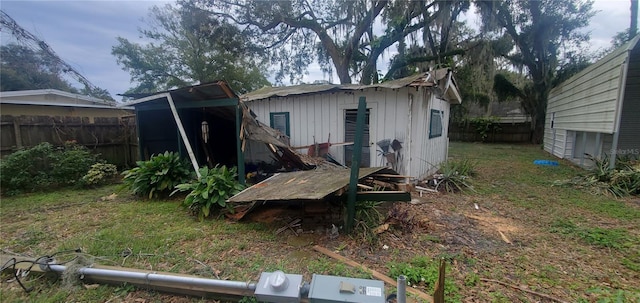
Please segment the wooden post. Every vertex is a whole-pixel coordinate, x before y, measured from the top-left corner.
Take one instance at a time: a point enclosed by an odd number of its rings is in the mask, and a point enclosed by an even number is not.
[[[359,98],[359,103],[356,122],[356,129],[351,166],[351,171],[348,195],[347,207],[346,230],[347,233],[352,232],[355,218],[355,206],[357,194],[357,188],[359,172],[359,167],[362,154],[362,144],[365,120],[366,116],[366,98],[363,96]]]
[[[441,258],[439,266],[439,273],[437,282],[435,287],[434,294],[434,303],[444,303],[445,301],[444,293],[445,287],[445,275],[446,263],[444,259],[445,258]]]
[[[21,127],[19,119],[17,116],[14,116],[13,124],[15,137],[16,146],[18,149],[22,148],[23,144],[22,145],[22,140],[20,127]]]

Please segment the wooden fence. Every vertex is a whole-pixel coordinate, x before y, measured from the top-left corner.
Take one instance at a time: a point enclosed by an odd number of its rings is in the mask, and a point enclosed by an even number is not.
[[[488,133],[486,138],[484,140],[480,134],[475,128],[474,126],[469,123],[465,125],[461,125],[457,123],[451,123],[449,126],[449,137],[451,141],[475,142],[516,143],[526,143],[531,141],[531,126],[529,121],[524,123],[501,123],[497,130]]]
[[[93,152],[99,154],[101,158],[122,168],[134,166],[138,156],[135,116],[117,117],[94,117],[91,122],[89,117],[51,116],[21,116],[1,115],[0,120],[0,156],[4,156],[20,149],[32,147],[43,142],[48,142],[56,146],[61,146],[66,142],[73,141],[88,148]]]

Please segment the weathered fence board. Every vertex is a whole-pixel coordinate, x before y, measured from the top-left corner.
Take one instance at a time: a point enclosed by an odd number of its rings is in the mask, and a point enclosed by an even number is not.
[[[456,123],[451,123],[449,126],[449,137],[451,141],[476,142],[485,141],[483,142],[520,143],[530,142],[531,136],[530,122],[525,123],[501,123],[499,129],[496,131],[490,132],[484,140],[480,134],[476,130],[473,125],[469,124],[463,125],[462,126]]]
[[[1,115],[0,120],[0,155],[4,156],[20,149],[32,147],[43,142],[48,142],[59,147],[66,142],[73,141],[88,148],[94,152],[100,154],[102,158],[121,167],[129,167],[134,165],[137,158],[137,142],[135,120],[133,116],[121,117],[97,117],[93,118],[83,117],[55,116],[21,116]]]

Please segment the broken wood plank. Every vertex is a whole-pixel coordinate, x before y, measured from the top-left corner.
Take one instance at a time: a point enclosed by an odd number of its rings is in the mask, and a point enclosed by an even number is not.
[[[367,267],[348,258],[335,253],[325,248],[318,245],[314,245],[313,249],[319,252],[332,258],[340,261],[350,266],[354,267],[359,268],[364,271],[369,272],[375,278],[383,281],[391,286],[397,286],[397,282],[391,278],[377,271],[367,268]],[[421,299],[425,300],[431,303],[433,302],[433,298],[429,295],[419,290],[412,287],[407,287],[406,291],[415,295]]]
[[[357,184],[358,187],[363,189],[370,190],[374,190],[374,188],[373,187],[362,184]]]
[[[427,188],[419,186],[418,187],[416,184],[415,189],[418,190],[430,192],[435,192],[437,193],[438,191],[434,189]]]
[[[341,142],[339,143],[330,143],[329,145],[330,147],[335,146],[343,146],[352,145],[355,143],[353,142]],[[296,150],[301,149],[306,149],[312,147],[314,147],[319,144],[310,144],[312,145],[298,146],[292,147],[290,148]],[[322,144],[327,144],[325,143],[319,143]]]
[[[368,181],[375,185],[385,188],[392,189],[396,189],[396,187],[394,184],[378,180],[372,179],[368,180],[366,181]]]
[[[374,177],[391,178],[412,178],[412,176],[402,175],[384,174],[375,174],[371,176]]]
[[[500,235],[503,241],[509,244],[513,244],[512,243],[502,231],[498,230],[498,232]]]

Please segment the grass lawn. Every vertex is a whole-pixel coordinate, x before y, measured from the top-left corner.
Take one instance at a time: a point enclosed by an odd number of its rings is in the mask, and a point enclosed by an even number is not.
[[[120,266],[147,270],[173,272],[240,281],[256,281],[262,271],[280,270],[302,274],[308,282],[312,273],[368,278],[368,273],[339,263],[311,249],[317,243],[383,273],[413,275],[418,281],[415,287],[431,293],[432,270],[440,257],[448,261],[448,302],[553,302],[548,299],[495,282],[495,280],[551,296],[569,302],[640,302],[640,198],[615,199],[609,196],[597,196],[575,188],[551,186],[555,180],[569,178],[581,172],[562,160],[557,168],[532,165],[533,160],[550,158],[538,146],[451,143],[449,156],[453,159],[471,159],[476,163],[477,175],[473,180],[475,190],[459,194],[413,193],[417,203],[396,203],[389,215],[397,222],[390,230],[379,235],[373,244],[356,236],[328,237],[324,226],[304,227],[299,236],[289,231],[276,235],[275,231],[292,219],[281,215],[273,215],[270,220],[233,222],[221,218],[199,222],[180,206],[180,200],[144,201],[135,198],[115,185],[91,190],[63,190],[2,198],[0,205],[0,247],[4,252],[36,257],[70,249],[81,248],[85,257],[98,264]],[[206,299],[175,296],[137,289],[127,285],[75,288],[67,286],[54,276],[31,274],[22,280],[35,290],[25,294],[16,282],[5,282],[10,276],[4,273],[0,299],[5,302],[200,302]],[[70,260],[74,255],[66,252],[57,258]]]

